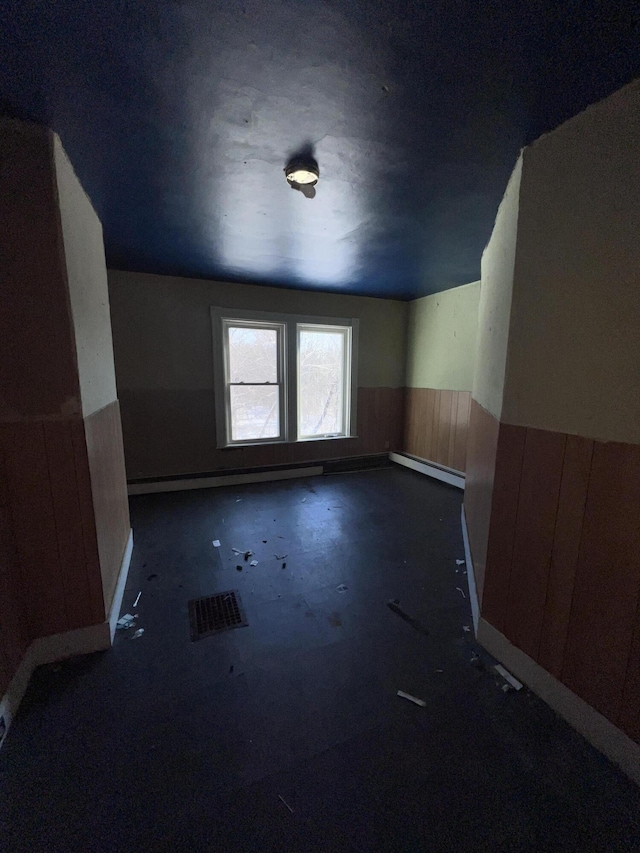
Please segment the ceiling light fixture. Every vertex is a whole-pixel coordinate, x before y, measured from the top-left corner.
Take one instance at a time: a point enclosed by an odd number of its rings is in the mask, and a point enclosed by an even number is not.
[[[307,161],[297,160],[293,160],[287,166],[285,170],[286,178],[290,185],[295,186],[314,186],[317,182],[319,178],[319,169],[316,165]]]

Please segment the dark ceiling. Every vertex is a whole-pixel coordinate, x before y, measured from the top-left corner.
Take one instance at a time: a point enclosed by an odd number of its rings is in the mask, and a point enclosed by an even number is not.
[[[478,279],[481,252],[490,235],[495,214],[520,147],[640,74],[638,3],[583,0],[532,0],[376,2],[372,0],[235,0],[226,3],[203,0],[41,0],[0,0],[0,105],[5,113],[46,123],[58,132],[103,222],[108,264],[117,268],[402,298],[419,296]],[[321,172],[316,198],[308,199],[288,186],[282,171],[289,157],[305,147],[314,153]]]

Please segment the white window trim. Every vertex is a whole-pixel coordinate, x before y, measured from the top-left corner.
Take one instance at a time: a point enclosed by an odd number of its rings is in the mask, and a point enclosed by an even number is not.
[[[225,448],[280,443],[319,441],[353,438],[357,437],[357,377],[359,320],[355,318],[344,318],[252,311],[218,307],[211,307],[213,346],[214,390],[216,426],[216,444],[219,449]],[[225,363],[226,353],[224,329],[234,319],[243,323],[270,324],[284,327],[284,349],[282,365],[283,390],[280,408],[281,416],[280,429],[282,437],[242,441],[231,441],[228,419],[227,390]],[[297,393],[298,351],[298,325],[308,325],[332,327],[346,327],[350,329],[351,348],[344,356],[350,361],[345,367],[350,375],[350,383],[344,394],[350,398],[345,403],[345,433],[338,435],[298,438],[297,429],[298,416]]]

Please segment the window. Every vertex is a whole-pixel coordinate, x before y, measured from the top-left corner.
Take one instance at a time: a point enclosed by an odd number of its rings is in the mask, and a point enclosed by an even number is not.
[[[355,434],[356,362],[358,321],[243,312],[214,308],[212,312],[214,348],[217,442],[219,447],[235,445],[350,437]]]

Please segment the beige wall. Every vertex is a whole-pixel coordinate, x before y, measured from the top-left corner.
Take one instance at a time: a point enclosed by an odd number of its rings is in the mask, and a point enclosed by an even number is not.
[[[82,411],[84,418],[117,399],[106,267],[101,223],[79,181],[58,137],[53,134],[53,149],[58,197],[69,293],[75,338],[75,346],[81,394]]]
[[[163,276],[110,270],[108,274],[118,390],[122,412],[128,477],[132,478],[217,470],[221,458],[215,447],[211,306],[325,316],[359,318],[358,386],[397,388],[404,386],[407,304],[396,301]],[[234,453],[221,451],[230,460]]]
[[[473,384],[473,398],[485,409],[497,418],[501,418],[508,342],[510,333],[510,318],[518,224],[519,196],[522,171],[522,154],[518,160],[510,178],[505,194],[499,208],[491,237],[483,253],[481,264],[481,289],[478,312],[478,324],[475,368]]]
[[[462,391],[471,391],[473,383],[478,313],[480,294],[480,282],[475,282],[409,302],[409,312],[407,346],[407,387]]]
[[[510,423],[581,435],[607,441],[640,443],[640,81],[635,81],[604,101],[593,106],[525,149],[521,184],[515,280],[502,419]],[[498,400],[497,387],[483,396],[495,407]],[[516,211],[509,231],[514,233]],[[503,328],[494,320],[494,329]],[[493,321],[485,316],[484,325]]]

